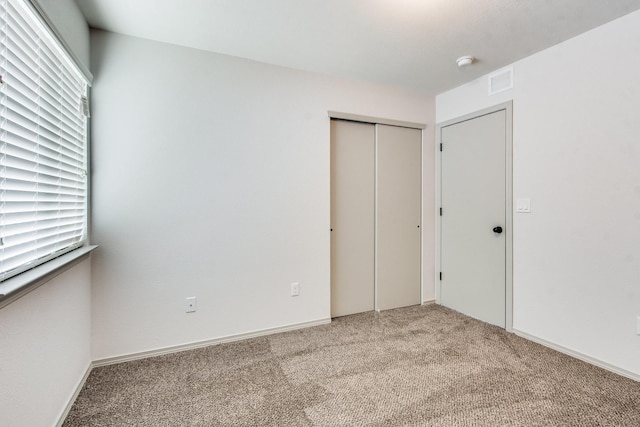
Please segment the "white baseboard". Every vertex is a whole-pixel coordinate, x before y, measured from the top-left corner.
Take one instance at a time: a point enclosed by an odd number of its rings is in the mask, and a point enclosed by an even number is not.
[[[640,375],[635,373],[615,366],[577,351],[565,347],[537,337],[516,329],[513,329],[513,333],[521,337],[570,356],[614,373],[631,379],[640,382]]]
[[[59,418],[57,424],[56,422],[56,427],[61,427],[70,411],[78,396],[85,384],[93,368],[91,363],[87,368],[85,373],[78,384],[74,392],[66,405],[66,406]]]
[[[435,299],[430,299],[432,300],[426,300],[422,302],[422,305],[429,305],[434,304],[436,303]]]
[[[225,343],[269,335],[310,327],[327,324],[331,322],[331,318],[325,318],[312,321],[299,323],[244,333],[231,335],[207,340],[167,347],[146,351],[118,356],[95,360],[93,362],[92,367],[97,367],[104,366],[151,357],[169,354],[194,349]]]

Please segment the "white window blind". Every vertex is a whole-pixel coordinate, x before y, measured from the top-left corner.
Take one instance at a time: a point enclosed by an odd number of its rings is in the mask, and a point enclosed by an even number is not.
[[[0,0],[0,128],[0,281],[8,278],[83,245],[87,235],[87,115],[86,107],[87,81],[24,0]]]

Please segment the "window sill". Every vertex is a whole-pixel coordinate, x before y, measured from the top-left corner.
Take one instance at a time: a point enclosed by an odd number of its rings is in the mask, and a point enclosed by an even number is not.
[[[79,248],[18,275],[0,283],[0,309],[8,305],[69,269],[87,258],[92,251],[99,246],[94,245],[88,245]]]

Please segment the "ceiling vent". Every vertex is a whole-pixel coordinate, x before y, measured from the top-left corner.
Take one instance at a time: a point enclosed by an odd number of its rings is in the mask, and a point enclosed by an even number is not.
[[[493,95],[513,88],[513,68],[507,68],[492,74],[488,76],[489,86],[489,95]]]

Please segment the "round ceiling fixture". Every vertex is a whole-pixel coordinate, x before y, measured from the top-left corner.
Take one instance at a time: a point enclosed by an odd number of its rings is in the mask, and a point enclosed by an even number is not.
[[[456,62],[459,68],[462,68],[472,64],[474,62],[475,58],[472,56],[462,56],[456,60]]]

